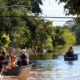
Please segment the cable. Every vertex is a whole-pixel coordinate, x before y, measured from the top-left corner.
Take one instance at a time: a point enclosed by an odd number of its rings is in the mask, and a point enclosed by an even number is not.
[[[59,18],[68,19],[74,19],[78,17],[59,17],[47,16],[40,16],[43,18],[54,18],[54,19],[56,18],[61,19]]]
[[[31,8],[35,6],[30,6],[22,5],[12,5],[10,6],[4,6],[0,7],[0,9],[9,8],[20,7],[26,7],[28,8],[32,7]]]

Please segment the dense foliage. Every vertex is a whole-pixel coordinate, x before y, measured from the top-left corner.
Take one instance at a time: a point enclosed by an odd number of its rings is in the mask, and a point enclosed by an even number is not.
[[[72,31],[70,32],[74,32],[76,37],[76,44],[79,45],[80,43],[80,0],[56,0],[60,2],[58,3],[65,3],[64,6],[64,7],[66,14],[71,15],[69,14],[74,15],[78,16],[77,17],[73,22],[72,21],[73,25],[69,25],[71,24],[67,25],[71,27],[67,27]]]
[[[76,37],[76,44],[79,45],[80,45],[80,23],[76,23],[72,26],[71,31],[75,33]]]
[[[55,30],[55,36],[51,39],[53,39],[53,44],[54,48],[61,49],[65,47],[71,46],[71,45],[75,44],[76,40],[74,33],[73,33],[69,30],[64,27],[56,27]]]
[[[80,15],[80,0],[59,0],[61,4],[63,1],[65,3],[64,7],[67,14],[78,15]]]
[[[19,42],[21,44],[25,44],[26,40],[28,37],[30,33],[28,32],[31,30],[27,29],[31,26],[29,24],[28,27],[26,23],[29,22],[23,18],[28,16],[28,15],[33,13],[39,15],[37,14],[41,13],[41,9],[39,5],[41,4],[42,6],[42,1],[40,0],[0,0],[0,33],[1,31],[0,35],[2,35],[4,33],[9,35],[11,40],[11,41],[17,43],[17,47],[18,46],[20,46],[17,42]],[[19,40],[21,41],[16,41]]]
[[[2,51],[6,51],[6,47],[7,49],[9,42],[10,44],[10,39],[8,34],[7,36],[4,32],[3,34],[0,34],[0,54]]]
[[[4,33],[9,36],[9,37],[11,41],[11,42],[8,40],[7,42],[3,40],[3,43],[1,40],[2,40],[2,36],[0,39],[1,42],[0,43],[0,47],[4,42],[6,46],[6,43],[8,47],[9,42],[11,43],[9,44],[14,43],[13,45],[9,45],[12,46],[16,45],[16,46],[21,48],[28,47],[26,48],[30,49],[35,52],[36,51],[42,50],[43,49],[52,50],[56,48],[62,48],[66,45],[73,45],[75,42],[75,37],[72,32],[69,31],[60,27],[55,28],[52,23],[52,22],[47,20],[40,17],[39,18],[39,13],[41,13],[41,10],[40,5],[42,5],[42,0],[0,0],[0,33],[1,31],[0,35],[4,35],[2,34]]]
[[[71,22],[66,26],[64,26],[72,32],[74,32],[74,33],[76,37],[76,45],[80,45],[80,23],[79,22],[75,22],[74,20]]]

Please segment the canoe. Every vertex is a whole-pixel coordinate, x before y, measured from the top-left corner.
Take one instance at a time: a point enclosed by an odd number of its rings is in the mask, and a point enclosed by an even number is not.
[[[28,65],[26,66],[20,66],[22,67],[17,66],[9,70],[7,70],[4,68],[2,69],[1,74],[2,80],[6,80],[6,78],[12,80],[25,80],[30,76],[31,66],[32,65]]]
[[[71,61],[78,60],[78,54],[73,54],[75,55],[71,56],[64,55],[64,60],[67,61]]]

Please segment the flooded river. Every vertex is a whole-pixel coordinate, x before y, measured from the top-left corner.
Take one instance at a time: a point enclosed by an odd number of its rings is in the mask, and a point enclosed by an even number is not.
[[[47,60],[39,60],[35,61],[38,63],[36,63],[37,67],[33,68],[33,70],[29,73],[31,73],[31,77],[27,79],[30,80],[80,80],[80,46],[76,46],[78,47],[74,47],[74,52],[78,54],[78,60],[70,62],[66,61],[65,62],[63,56],[59,56],[57,59]]]

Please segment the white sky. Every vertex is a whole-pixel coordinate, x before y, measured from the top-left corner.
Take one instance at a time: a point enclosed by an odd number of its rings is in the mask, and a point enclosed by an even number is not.
[[[43,16],[56,17],[66,17],[65,13],[64,12],[64,6],[63,8],[64,4],[62,3],[58,5],[58,2],[55,0],[43,0],[43,6],[41,6],[42,11],[43,15]],[[55,19],[51,18],[49,19],[54,22],[52,23],[55,25],[63,25],[67,20],[71,20],[69,19]],[[68,17],[68,16],[67,15],[67,17]]]

